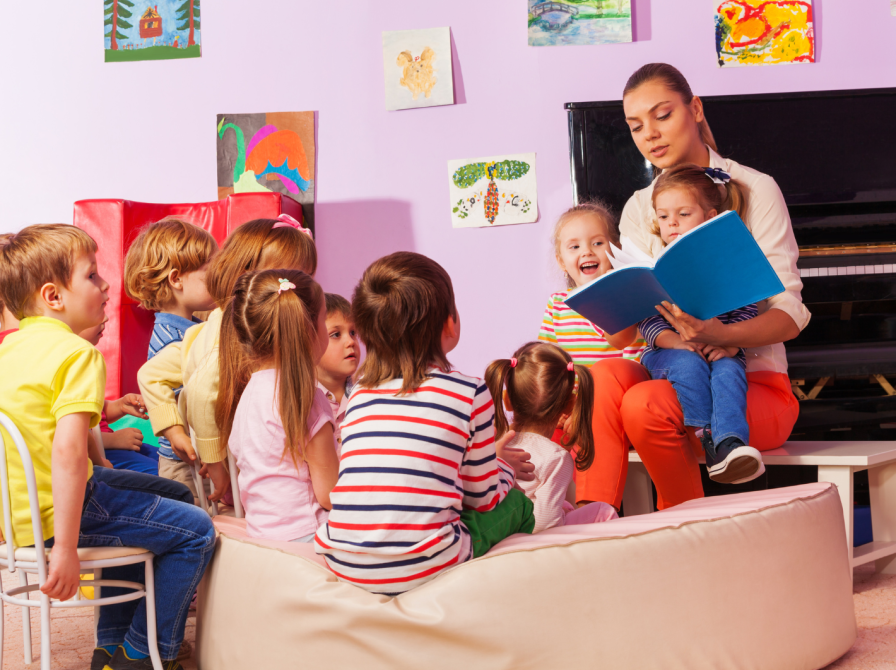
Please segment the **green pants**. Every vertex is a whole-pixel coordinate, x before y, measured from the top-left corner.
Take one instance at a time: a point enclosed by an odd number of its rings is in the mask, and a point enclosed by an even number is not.
[[[471,534],[473,553],[476,558],[482,556],[497,543],[515,533],[524,533],[531,534],[535,526],[534,505],[523,492],[517,489],[511,489],[503,501],[489,512],[479,512],[471,510],[461,511],[461,519]]]

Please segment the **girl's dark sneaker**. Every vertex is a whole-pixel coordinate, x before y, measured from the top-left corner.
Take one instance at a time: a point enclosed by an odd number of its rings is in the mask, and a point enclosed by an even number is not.
[[[718,445],[713,448],[711,435],[707,429],[703,437],[704,448],[706,455],[706,465],[710,479],[719,483],[738,484],[750,481],[762,475],[766,470],[759,451],[753,447],[746,445],[739,439],[735,437],[731,437],[724,440]]]
[[[119,646],[103,670],[153,670],[151,658],[133,659],[128,657],[123,646]],[[163,670],[183,670],[183,666],[176,660],[162,660],[162,666]]]

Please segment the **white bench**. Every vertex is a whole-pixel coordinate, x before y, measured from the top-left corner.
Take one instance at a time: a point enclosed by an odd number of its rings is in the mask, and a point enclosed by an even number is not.
[[[874,561],[877,572],[896,573],[896,441],[832,441],[828,442],[787,442],[783,447],[762,453],[766,465],[810,465],[818,467],[818,481],[834,483],[838,488],[843,508],[848,547],[853,567]],[[629,472],[623,497],[624,511],[627,516],[652,512],[654,504],[650,477],[637,452],[632,449],[629,453]],[[874,541],[853,549],[853,472],[869,470],[870,500]]]

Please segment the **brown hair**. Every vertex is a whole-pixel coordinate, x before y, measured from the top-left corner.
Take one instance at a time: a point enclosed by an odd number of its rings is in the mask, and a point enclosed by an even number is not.
[[[554,427],[572,399],[571,419],[572,423],[569,439],[560,443],[565,447],[576,445],[576,468],[581,471],[587,470],[594,461],[594,442],[591,428],[594,398],[593,380],[588,367],[576,364],[569,370],[572,359],[566,351],[554,345],[542,342],[529,342],[514,353],[515,366],[510,358],[493,361],[486,370],[486,382],[494,400],[496,440],[508,431],[508,421],[504,410],[503,397],[506,388],[513,414],[513,428],[518,431]]]
[[[196,271],[208,263],[218,250],[217,242],[207,231],[188,222],[172,217],[145,226],[131,245],[125,257],[124,272],[124,289],[128,296],[137,301],[147,310],[159,311],[173,299],[173,293],[168,278],[172,270],[177,270],[182,274]]]
[[[352,308],[351,304],[347,299],[340,295],[332,293],[325,293],[325,298],[326,312],[328,317],[334,314],[339,313],[348,320],[352,320]]]
[[[97,251],[97,244],[86,232],[74,226],[65,224],[43,224],[29,226],[0,241],[0,299],[17,319],[25,318],[32,309],[35,297],[42,286],[49,282],[59,283],[65,287],[70,287],[74,263],[79,255]]]
[[[679,94],[686,105],[690,104],[695,97],[686,79],[678,69],[671,65],[664,63],[651,63],[643,66],[630,76],[623,91],[623,98],[631,92],[648,82],[660,80],[671,90]],[[704,115],[704,120],[698,123],[701,140],[713,150],[718,151],[717,145],[707,120]]]
[[[296,466],[304,460],[304,447],[309,439],[308,424],[316,386],[315,363],[311,355],[317,338],[317,319],[324,302],[322,288],[307,274],[299,270],[275,269],[245,273],[237,279],[232,299],[224,310],[220,338],[220,378],[216,415],[225,443],[231,434],[237,406],[251,375],[253,366],[263,362],[271,362],[277,374],[277,407],[285,434],[283,457],[289,455]],[[279,290],[284,279],[293,284],[295,288]]]
[[[449,275],[439,264],[423,255],[411,252],[397,252],[376,261],[367,268],[353,295],[352,314],[357,331],[366,348],[367,354],[358,376],[362,387],[374,388],[388,381],[399,378],[403,380],[399,395],[411,392],[426,379],[428,370],[433,364],[448,372],[451,367],[442,349],[441,340],[444,325],[450,316],[457,317],[453,287]]]
[[[577,216],[584,214],[590,214],[598,218],[604,223],[607,230],[607,234],[613,244],[619,246],[620,240],[618,225],[615,217],[607,205],[599,199],[593,199],[574,206],[561,215],[555,225],[551,238],[556,258],[559,263],[561,258],[560,239],[563,227],[571,220]],[[575,284],[567,272],[565,275],[567,288],[574,288]]]
[[[0,249],[4,248],[13,235],[10,233],[0,234]],[[5,329],[6,325],[2,323],[3,312],[5,307],[5,304],[2,298],[2,292],[0,292],[0,330]]]
[[[302,270],[313,276],[317,267],[317,252],[313,241],[309,235],[289,226],[274,228],[278,221],[274,219],[257,219],[238,226],[225,242],[219,254],[214,258],[207,274],[207,288],[210,295],[221,308],[225,307],[232,294],[238,278],[245,272],[276,268],[290,268]]]
[[[653,205],[655,210],[657,196],[666,191],[678,189],[686,189],[692,193],[705,211],[714,210],[719,214],[728,210],[735,210],[743,220],[745,214],[747,202],[745,189],[741,183],[732,179],[723,186],[716,184],[707,174],[705,169],[695,164],[680,164],[664,170],[657,179],[652,196]],[[660,236],[659,220],[655,218],[651,230],[654,235]]]

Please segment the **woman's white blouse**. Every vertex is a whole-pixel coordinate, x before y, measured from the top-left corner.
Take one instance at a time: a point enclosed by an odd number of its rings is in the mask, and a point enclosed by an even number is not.
[[[770,309],[778,309],[788,314],[802,331],[812,316],[801,300],[802,283],[797,266],[799,251],[793,232],[788,210],[780,189],[772,177],[720,156],[710,148],[710,167],[722,169],[745,187],[747,199],[745,223],[784,285],[786,291],[758,304],[760,315]],[[655,180],[650,186],[635,193],[626,204],[620,222],[620,233],[628,237],[646,252],[655,257],[662,248],[662,241],[650,231],[656,216],[652,203]],[[787,373],[787,363],[784,344],[746,349],[748,372],[765,371]]]

